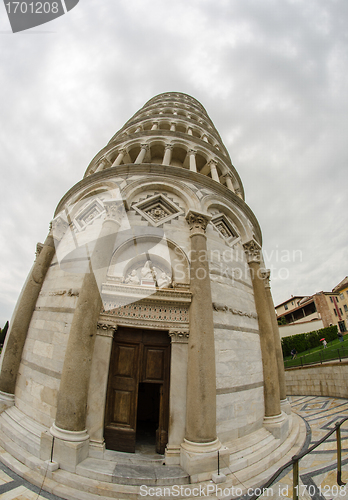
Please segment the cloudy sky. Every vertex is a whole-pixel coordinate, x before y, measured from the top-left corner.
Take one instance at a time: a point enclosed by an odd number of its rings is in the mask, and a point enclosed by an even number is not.
[[[259,220],[263,233],[266,264],[273,267],[272,287],[275,304],[285,300],[292,294],[312,294],[319,290],[329,291],[348,274],[347,193],[348,178],[347,113],[348,38],[347,34],[348,4],[346,0],[147,0],[80,0],[79,4],[67,14],[49,23],[25,32],[12,34],[4,6],[0,5],[1,170],[0,281],[0,327],[10,318],[19,293],[33,261],[36,243],[44,241],[57,203],[67,190],[81,178],[90,161],[132,114],[154,95],[168,91],[186,92],[201,101],[214,122],[243,181],[247,202]]]

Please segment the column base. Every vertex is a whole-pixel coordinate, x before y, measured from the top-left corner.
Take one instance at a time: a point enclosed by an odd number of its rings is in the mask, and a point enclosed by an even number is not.
[[[290,430],[290,419],[288,415],[283,412],[282,411],[279,415],[267,417],[264,417],[263,425],[268,431],[272,433],[274,437],[282,442],[286,439],[289,434]]]
[[[289,400],[286,398],[282,400],[280,400],[281,410],[283,412],[287,414],[287,415],[291,415],[291,406]]]
[[[229,449],[222,445],[218,439],[208,443],[198,443],[189,441],[185,439],[181,446],[180,461],[180,465],[191,477],[191,483],[209,480],[212,478],[212,474],[218,470],[218,450],[220,457],[220,469],[228,467],[229,461]]]
[[[49,432],[47,431],[41,434],[40,453],[40,458],[43,460],[51,460],[58,463],[60,468],[71,472],[76,472],[76,467],[79,463],[87,458],[89,453],[89,437],[86,430],[82,431],[69,431],[58,428],[54,423]]]
[[[90,440],[89,443],[89,457],[91,457],[99,459],[103,459],[104,457],[105,447],[105,443],[104,441]]]
[[[169,445],[167,444],[165,451],[165,461],[166,465],[180,465],[180,461],[181,447],[180,445]]]
[[[15,402],[15,395],[1,391],[0,392],[0,413],[1,413],[11,406],[14,406]]]

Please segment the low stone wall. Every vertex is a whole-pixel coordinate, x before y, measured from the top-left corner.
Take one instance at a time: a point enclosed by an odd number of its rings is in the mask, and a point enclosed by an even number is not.
[[[290,368],[285,370],[286,390],[287,395],[309,395],[326,396],[348,398],[348,360],[340,362],[338,361],[302,367]]]

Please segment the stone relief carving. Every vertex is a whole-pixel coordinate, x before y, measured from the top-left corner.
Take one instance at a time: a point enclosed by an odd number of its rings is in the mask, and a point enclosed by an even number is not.
[[[224,304],[216,302],[212,303],[214,311],[221,312],[229,312],[234,315],[245,316],[251,318],[256,319],[258,318],[257,314],[253,313],[250,313],[235,309],[228,306]]]
[[[151,260],[147,260],[142,268],[133,269],[127,276],[123,278],[122,283],[127,285],[138,286],[146,286],[164,288],[168,288],[172,286],[172,280],[171,276],[162,269],[153,266]]]

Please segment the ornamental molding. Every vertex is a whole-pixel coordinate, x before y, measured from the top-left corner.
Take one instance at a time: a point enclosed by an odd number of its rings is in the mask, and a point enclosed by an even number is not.
[[[219,312],[228,312],[234,315],[236,315],[248,317],[253,319],[257,319],[258,318],[257,314],[253,313],[246,312],[236,309],[233,308],[221,303],[214,302],[212,303],[214,311]]]
[[[191,301],[191,292],[180,292],[169,290],[159,290],[149,296],[144,296],[144,289],[140,287],[129,287],[104,284],[102,290],[103,307],[101,312],[101,316],[107,324],[115,322],[119,325],[128,325],[149,327],[166,329],[174,331],[187,331],[189,322],[189,308]]]
[[[212,217],[208,214],[203,213],[195,211],[190,209],[187,214],[185,218],[190,227],[191,236],[197,234],[205,234],[206,228],[208,224]]]

